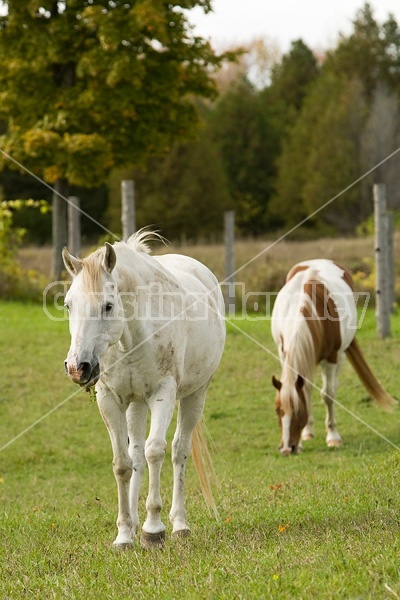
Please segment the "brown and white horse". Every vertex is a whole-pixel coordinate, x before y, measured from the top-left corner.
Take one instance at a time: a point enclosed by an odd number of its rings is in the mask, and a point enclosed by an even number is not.
[[[384,408],[389,409],[397,403],[381,386],[369,367],[355,338],[357,326],[357,311],[352,277],[347,269],[330,260],[316,259],[296,264],[288,273],[285,284],[277,296],[272,315],[272,335],[278,348],[282,369],[281,381],[272,377],[273,384],[277,391],[276,409],[282,433],[280,450],[283,455],[297,452],[301,441],[314,437],[310,400],[312,383],[317,365],[322,367],[322,397],[327,407],[326,424],[327,435],[326,440],[328,446],[340,446],[342,441],[336,425],[334,410],[334,402],[338,385],[338,375],[345,353],[368,393]]]

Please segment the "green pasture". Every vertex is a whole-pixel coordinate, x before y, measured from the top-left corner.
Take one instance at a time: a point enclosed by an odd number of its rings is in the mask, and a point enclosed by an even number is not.
[[[277,452],[279,436],[270,375],[280,375],[267,321],[236,320],[228,324],[227,352],[209,390],[205,419],[219,485],[215,492],[220,518],[216,522],[203,503],[193,466],[188,467],[187,507],[193,535],[187,539],[168,539],[164,550],[145,552],[138,547],[124,553],[111,548],[116,534],[117,495],[111,464],[111,446],[95,402],[66,379],[63,364],[69,344],[68,323],[49,320],[39,305],[0,303],[0,345],[1,367],[0,392],[0,599],[22,599],[194,599],[379,599],[400,597],[399,537],[400,481],[400,409],[389,415],[372,405],[347,362],[343,370],[338,398],[337,418],[344,445],[340,450],[326,448],[324,437],[324,407],[315,393],[314,400],[316,438],[306,444],[302,455],[283,458]],[[383,341],[376,338],[373,312],[370,310],[358,336],[369,362],[386,388],[398,398],[400,354],[400,316],[392,317],[393,337]],[[169,533],[168,513],[171,494],[171,469],[169,452],[162,473],[164,519]],[[144,517],[145,486],[141,513]]]

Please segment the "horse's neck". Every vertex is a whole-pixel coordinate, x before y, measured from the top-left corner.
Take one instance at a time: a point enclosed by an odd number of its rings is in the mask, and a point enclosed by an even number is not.
[[[318,349],[315,347],[313,337],[307,323],[304,319],[300,319],[297,323],[296,331],[293,334],[286,352],[283,373],[283,378],[286,374],[287,379],[296,379],[298,372],[306,381],[312,381],[317,364],[317,355]]]
[[[119,342],[120,349],[125,352],[132,349],[133,345],[138,343],[145,334],[143,331],[143,324],[141,320],[136,318],[138,290],[144,290],[151,276],[151,269],[149,269],[148,261],[143,253],[125,249],[118,256],[116,271],[116,277],[125,315],[124,330]]]
[[[153,331],[153,322],[159,318],[157,306],[159,296],[168,280],[168,274],[153,257],[141,252],[134,252],[133,256],[124,254],[117,270],[117,279],[125,314],[125,322],[123,334],[120,340],[120,348],[125,351],[145,341]]]

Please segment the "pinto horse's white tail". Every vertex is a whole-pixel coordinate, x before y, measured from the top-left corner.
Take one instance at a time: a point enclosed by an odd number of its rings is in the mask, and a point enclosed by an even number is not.
[[[210,481],[209,472],[211,477],[215,482],[217,479],[213,466],[211,456],[205,439],[204,438],[201,421],[199,422],[195,428],[192,435],[192,458],[199,480],[204,499],[209,508],[213,511],[216,519],[219,517],[218,512],[213,495]]]
[[[389,412],[398,404],[396,400],[389,395],[383,388],[372,372],[365,359],[358,342],[354,338],[352,342],[345,352],[351,364],[368,393],[381,405],[383,409]]]

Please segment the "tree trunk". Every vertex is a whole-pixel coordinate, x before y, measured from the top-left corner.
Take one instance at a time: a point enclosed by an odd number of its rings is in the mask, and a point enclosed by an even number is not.
[[[62,252],[63,247],[67,245],[67,204],[66,199],[68,195],[68,183],[65,179],[60,179],[55,182],[52,203],[52,260],[51,277],[55,280],[60,280],[63,269]]]
[[[69,196],[68,201],[68,206],[67,210],[68,214],[68,249],[71,254],[75,256],[79,256],[81,249],[81,227],[80,220],[81,214],[79,210],[80,208],[80,199],[75,196]]]
[[[136,228],[135,217],[135,199],[134,180],[123,180],[121,183],[121,193],[122,215],[121,222],[122,220],[122,228],[123,240],[127,241],[130,236],[134,233]]]

